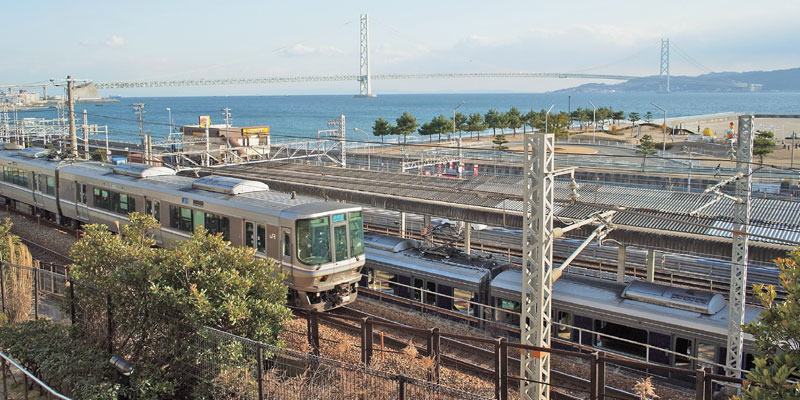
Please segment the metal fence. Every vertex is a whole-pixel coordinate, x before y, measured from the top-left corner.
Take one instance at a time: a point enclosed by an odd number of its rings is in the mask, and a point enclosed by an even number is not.
[[[356,399],[360,398],[381,399],[451,399],[482,400],[486,397],[399,374],[390,373],[358,364],[350,363],[258,342],[207,327],[197,328],[175,319],[174,330],[187,339],[192,352],[198,356],[193,362],[180,364],[188,373],[197,378],[198,397],[220,399]],[[74,325],[78,335],[89,340],[89,344],[108,352],[109,357],[117,351],[127,332],[121,332],[119,322],[126,317],[107,294],[93,286],[65,275],[66,269],[50,268],[46,269],[25,267],[0,261],[0,304],[4,312],[20,304],[30,311],[17,320],[49,319],[57,323]],[[28,289],[22,292],[15,292],[9,288],[9,274],[20,274],[30,279]]]

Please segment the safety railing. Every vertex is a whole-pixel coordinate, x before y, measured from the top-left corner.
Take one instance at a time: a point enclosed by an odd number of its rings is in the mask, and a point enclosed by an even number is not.
[[[19,393],[24,393],[24,398],[28,400],[30,391],[32,391],[31,385],[38,387],[39,394],[43,394],[48,398],[53,398],[65,400],[71,400],[70,398],[59,393],[53,389],[37,377],[28,371],[6,354],[0,352],[0,368],[2,368],[2,377],[3,399],[6,400],[18,398]],[[17,380],[21,374],[22,382]]]

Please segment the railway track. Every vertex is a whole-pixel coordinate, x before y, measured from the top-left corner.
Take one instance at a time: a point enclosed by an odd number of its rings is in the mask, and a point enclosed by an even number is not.
[[[654,281],[658,283],[728,295],[730,286],[730,266],[706,265],[699,261],[691,261],[680,265],[673,269],[664,266],[655,268]],[[483,231],[475,231],[472,235],[472,250],[493,254],[507,262],[519,264],[522,255],[521,242],[515,246],[511,244],[514,239],[501,232]],[[594,250],[595,256],[587,255],[588,249],[571,263],[568,272],[595,277],[616,276],[617,271],[616,248],[612,249],[599,248]],[[400,237],[398,224],[390,221],[391,217],[384,214],[365,213],[364,231]],[[778,270],[760,267],[748,270],[748,283],[757,283],[772,284],[779,288]],[[626,263],[625,274],[636,279],[646,279],[647,273],[645,266],[630,261]],[[421,228],[421,222],[414,219],[408,219],[406,233],[409,238],[421,240],[422,236],[419,232]],[[555,262],[563,262],[567,257],[565,251],[571,250],[570,245],[561,250],[557,242],[553,257]],[[760,304],[754,295],[752,285],[747,285],[746,304]],[[452,242],[451,238],[434,235],[434,243],[441,244]],[[463,242],[457,241],[453,245],[463,247]],[[633,259],[634,254],[629,254],[628,258]]]
[[[487,379],[494,379],[495,371],[492,366],[496,356],[494,350],[453,338],[442,337],[440,342],[442,350],[449,349],[452,354],[446,354],[443,350],[440,359],[442,363],[460,371],[465,371]],[[428,339],[412,332],[417,328],[380,316],[345,306],[332,310],[332,314],[361,319],[369,317],[376,321],[381,321],[400,326],[396,329],[387,328],[388,333],[381,336],[384,344],[391,347],[402,348],[408,345],[409,335],[423,342]],[[588,393],[589,380],[551,368],[551,376],[553,380],[554,388],[557,387],[563,391],[552,391],[553,398],[564,399],[575,399],[574,392]],[[361,327],[343,320],[336,320],[328,318],[326,322],[339,328],[355,332],[361,332]],[[638,399],[633,394],[611,387],[607,387],[607,394],[622,399]],[[508,362],[509,371],[519,371],[519,358],[509,355]],[[509,387],[515,388],[518,384],[520,379],[518,375],[511,373],[508,375]],[[429,355],[426,347],[416,346],[420,354]]]
[[[73,260],[69,257],[60,252],[26,238],[20,237],[20,241],[26,245],[35,259],[45,263],[62,266],[71,264]]]

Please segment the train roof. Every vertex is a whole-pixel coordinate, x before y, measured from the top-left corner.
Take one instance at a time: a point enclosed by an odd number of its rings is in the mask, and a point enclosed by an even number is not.
[[[71,161],[64,161],[52,160],[45,157],[31,157],[28,155],[19,154],[21,150],[12,149],[14,150],[4,150],[0,151],[0,159],[4,160],[1,164],[8,165],[21,164],[54,171],[59,165],[67,164]],[[32,154],[40,154],[43,149],[35,148],[31,148],[34,149],[28,152]]]
[[[553,304],[570,305],[580,309],[592,309],[605,314],[612,314],[636,321],[657,321],[664,325],[714,333],[723,336],[727,334],[728,307],[727,303],[713,315],[669,307],[626,298],[621,295],[627,285],[613,282],[574,276],[566,274],[553,284]],[[507,298],[520,298],[522,276],[521,269],[513,269],[502,272],[491,283],[492,296]],[[757,319],[760,309],[753,306],[746,306],[745,315],[745,323]]]
[[[293,196],[289,193],[268,191],[265,185],[259,182],[246,181],[234,178],[220,181],[207,177],[199,186],[194,183],[203,179],[166,174],[143,177],[115,173],[113,165],[97,162],[81,162],[62,167],[61,174],[70,174],[102,180],[111,184],[113,190],[115,185],[119,185],[118,190],[126,191],[125,186],[146,190],[152,190],[177,197],[221,204],[260,213],[271,212],[281,212],[284,216],[292,218],[312,218],[316,215],[332,211],[360,211],[360,206],[331,202],[323,202],[316,198],[305,196]],[[220,190],[210,190],[212,185],[216,185]],[[146,167],[139,167],[146,171]]]
[[[478,292],[482,282],[490,276],[490,270],[471,266],[454,265],[442,260],[436,261],[401,252],[397,253],[370,247],[365,247],[367,265],[385,271],[407,276],[429,279],[441,284],[445,284],[474,292]]]
[[[410,249],[417,247],[417,242],[412,239],[400,238],[392,236],[365,233],[364,238],[365,245],[371,247],[395,253]]]

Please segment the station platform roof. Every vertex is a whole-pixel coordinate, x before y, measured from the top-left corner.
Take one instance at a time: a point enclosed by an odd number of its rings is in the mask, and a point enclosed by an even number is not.
[[[215,174],[257,180],[267,183],[271,189],[367,205],[391,210],[430,215],[500,227],[521,228],[523,223],[522,210],[523,178],[486,176],[463,179],[350,169],[294,163],[269,163],[231,166],[206,170]],[[725,199],[705,209],[698,216],[689,216],[689,212],[711,199],[708,195],[605,184],[583,184],[578,191],[579,197],[576,203],[570,202],[568,182],[557,179],[554,192],[556,221],[567,222],[584,218],[594,212],[620,206],[626,209],[613,217],[618,229],[659,236],[679,237],[723,243],[730,247],[733,201]],[[773,199],[751,198],[751,245],[783,250],[791,249],[795,243],[800,242],[800,203]]]

